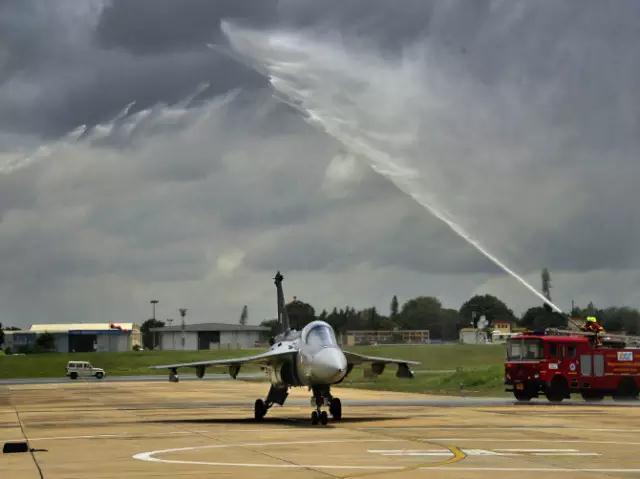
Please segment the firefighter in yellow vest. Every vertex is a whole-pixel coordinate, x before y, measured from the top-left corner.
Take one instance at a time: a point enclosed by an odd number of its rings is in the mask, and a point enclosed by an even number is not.
[[[604,328],[597,322],[597,318],[594,316],[587,316],[585,323],[582,328],[583,331],[588,332],[595,333],[593,338],[596,345],[600,344],[599,334],[604,332]]]

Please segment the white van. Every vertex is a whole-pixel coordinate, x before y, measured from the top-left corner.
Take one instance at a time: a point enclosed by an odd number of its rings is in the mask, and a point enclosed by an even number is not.
[[[98,368],[94,368],[89,362],[83,361],[68,361],[66,369],[66,375],[71,379],[76,379],[80,377],[95,377],[98,379],[102,379],[105,375],[104,369]]]

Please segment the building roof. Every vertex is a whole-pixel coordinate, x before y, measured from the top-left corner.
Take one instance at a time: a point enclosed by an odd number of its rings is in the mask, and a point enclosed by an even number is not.
[[[100,331],[116,329],[120,329],[124,331],[130,331],[134,329],[139,329],[132,323],[60,323],[54,324],[34,324],[29,328],[29,332],[44,333],[42,332],[57,333],[63,333],[75,330],[81,330],[85,331],[90,330]]]
[[[198,324],[186,324],[184,330],[188,332],[215,331],[270,331],[270,328],[256,325],[245,325],[221,323],[202,323]],[[181,324],[176,326],[154,328],[150,328],[150,331],[155,332],[181,332],[182,330]]]

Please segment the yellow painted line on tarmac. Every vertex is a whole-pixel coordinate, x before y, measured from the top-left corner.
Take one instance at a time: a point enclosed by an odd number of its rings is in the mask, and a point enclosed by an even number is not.
[[[453,464],[459,462],[463,460],[467,457],[465,453],[459,448],[455,446],[446,446],[453,455],[453,457],[443,462],[441,465]],[[438,466],[440,464],[436,464],[432,467]],[[425,467],[430,467],[429,465]]]
[[[423,470],[431,468],[446,469],[445,466],[459,462],[463,460],[468,456],[459,448],[455,446],[441,446],[448,450],[453,456],[445,460],[431,463],[421,463],[403,467],[399,466],[395,471],[386,471],[382,472],[380,471],[368,472],[346,476],[342,479],[350,479],[366,477],[370,477],[383,474],[387,476],[390,474],[400,473]]]

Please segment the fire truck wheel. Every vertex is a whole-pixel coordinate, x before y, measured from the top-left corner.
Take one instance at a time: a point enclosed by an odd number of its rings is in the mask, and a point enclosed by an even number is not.
[[[514,396],[516,400],[525,402],[526,401],[530,401],[532,397],[528,392],[524,391],[514,391]]]
[[[613,400],[634,400],[638,399],[638,395],[639,393],[638,388],[633,378],[627,377],[621,379],[615,394],[613,396]]]
[[[547,389],[545,394],[548,400],[552,402],[561,402],[565,398],[569,396],[569,389],[567,381],[563,377],[557,376],[552,379],[550,386]]]
[[[590,390],[592,391],[583,391],[581,392],[582,398],[586,401],[594,402],[595,401],[599,401],[603,400],[604,396],[604,394],[597,391]]]

